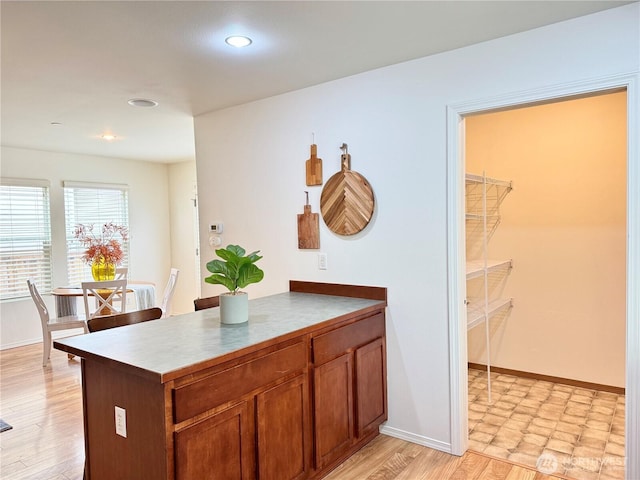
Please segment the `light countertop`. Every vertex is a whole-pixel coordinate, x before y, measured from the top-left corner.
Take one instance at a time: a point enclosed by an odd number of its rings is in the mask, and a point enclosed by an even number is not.
[[[251,300],[249,304],[249,321],[239,325],[221,325],[219,317],[219,308],[212,308],[152,321],[57,340],[53,343],[55,348],[84,357],[123,366],[139,375],[164,382],[177,377],[188,368],[248,347],[256,347],[275,338],[285,336],[328,321],[363,310],[372,310],[384,306],[384,302],[378,300],[293,292],[287,292]]]

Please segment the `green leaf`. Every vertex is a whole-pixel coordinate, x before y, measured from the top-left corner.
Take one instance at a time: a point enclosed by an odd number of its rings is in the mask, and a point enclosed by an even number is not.
[[[205,278],[205,282],[212,284],[220,284],[226,287],[230,291],[234,292],[236,288],[235,281],[219,274],[214,274]]]
[[[258,256],[259,251],[256,251],[251,253],[245,257],[249,259],[251,263],[254,263],[263,258],[262,256]]]
[[[228,245],[226,250],[231,253],[235,254],[235,256],[239,258],[244,256],[246,252],[243,248],[237,245]]]
[[[239,288],[243,288],[252,283],[256,283],[262,280],[264,276],[264,272],[254,264],[250,263],[251,264],[245,264],[240,270],[238,279],[237,284]]]

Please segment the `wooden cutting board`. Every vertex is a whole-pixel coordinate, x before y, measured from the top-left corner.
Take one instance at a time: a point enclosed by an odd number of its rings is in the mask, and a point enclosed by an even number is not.
[[[311,186],[322,185],[322,159],[317,157],[317,145],[313,143],[310,147],[310,158],[306,161],[305,165],[306,169],[306,185]]]
[[[350,156],[346,151],[347,146],[343,143],[344,152],[341,156],[341,171],[335,174],[328,180],[323,188],[320,201],[321,213],[328,228],[335,233],[346,236],[355,234],[363,230],[371,220],[375,204],[374,195],[371,185],[361,174],[350,169]]]
[[[319,240],[319,218],[318,213],[311,213],[311,206],[308,202],[308,191],[307,193],[307,203],[304,207],[304,213],[297,216],[298,224],[298,249],[320,249]]]

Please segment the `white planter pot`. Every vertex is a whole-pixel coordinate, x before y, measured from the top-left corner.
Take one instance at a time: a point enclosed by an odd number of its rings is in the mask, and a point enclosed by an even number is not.
[[[240,292],[235,295],[228,293],[224,293],[220,295],[220,318],[222,324],[236,324],[243,323],[248,321],[248,294],[245,292]]]

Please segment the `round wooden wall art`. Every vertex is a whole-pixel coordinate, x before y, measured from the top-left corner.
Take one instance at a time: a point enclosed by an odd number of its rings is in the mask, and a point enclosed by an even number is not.
[[[328,228],[336,234],[348,236],[362,231],[368,224],[372,217],[375,203],[373,190],[368,181],[360,174],[350,169],[350,156],[347,152],[347,145],[343,144],[341,148],[345,151],[341,156],[341,171],[333,175],[325,184],[322,191],[320,201],[321,214]]]

